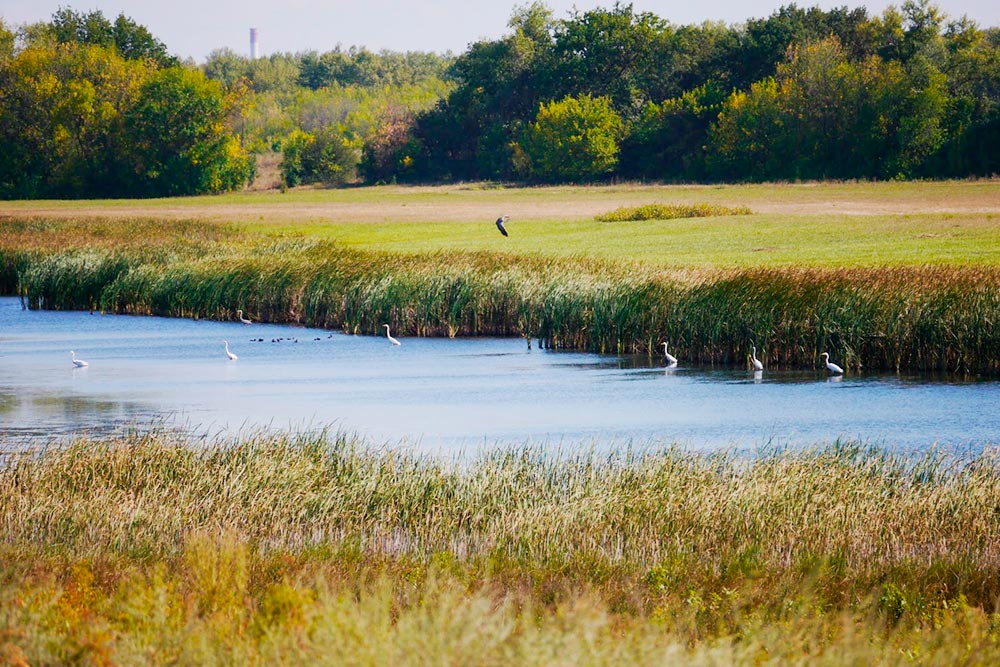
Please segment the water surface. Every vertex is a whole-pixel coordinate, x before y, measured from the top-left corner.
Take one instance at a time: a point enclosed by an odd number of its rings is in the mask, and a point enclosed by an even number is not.
[[[529,350],[522,339],[454,339],[402,338],[402,346],[393,346],[382,336],[357,336],[287,326],[25,310],[15,298],[1,298],[0,311],[0,436],[9,442],[26,441],[33,436],[60,437],[166,422],[202,435],[234,435],[261,427],[304,430],[326,427],[358,432],[376,443],[406,443],[426,451],[470,450],[507,443],[540,443],[552,446],[659,446],[677,443],[691,449],[827,444],[840,437],[908,450],[940,445],[977,448],[1000,442],[1000,386],[996,381],[960,381],[916,376],[868,375],[828,378],[821,371],[766,371],[758,378],[748,371],[691,367],[663,368],[661,359]],[[91,366],[76,370],[70,362],[70,349]],[[223,355],[223,338],[240,359],[232,363]]]

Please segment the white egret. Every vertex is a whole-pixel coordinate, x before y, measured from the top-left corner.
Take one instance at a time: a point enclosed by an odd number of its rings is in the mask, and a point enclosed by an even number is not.
[[[763,367],[762,363],[756,358],[755,351],[756,350],[755,346],[752,346],[752,353],[751,358],[753,366],[755,371],[762,371]]]
[[[245,325],[249,325],[252,324],[252,320],[248,319],[249,318],[244,318],[242,314],[244,312],[241,310],[237,310],[237,314],[239,321]]]
[[[80,359],[77,359],[74,351],[70,351],[73,365],[78,368],[90,366],[88,362]]]
[[[823,352],[820,356],[824,359],[824,363],[827,370],[831,373],[837,375],[841,375],[845,372],[841,367],[836,364],[829,361],[829,353]]]
[[[221,341],[224,343],[225,349],[225,353],[229,360],[234,361],[238,359],[238,356],[230,351],[228,347],[228,343],[225,339]]]
[[[386,330],[386,334],[387,338],[392,344],[398,346],[402,344],[395,338],[391,336],[388,324],[383,324]]]
[[[509,236],[507,231],[503,223],[509,220],[509,216],[505,215],[496,220],[496,225],[502,235],[506,237]]]
[[[676,366],[679,360],[668,352],[668,343],[666,342],[661,343],[664,347],[665,358],[669,366]]]

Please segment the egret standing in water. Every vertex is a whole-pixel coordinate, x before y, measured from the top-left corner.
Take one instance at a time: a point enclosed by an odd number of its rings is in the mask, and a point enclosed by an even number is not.
[[[395,338],[391,336],[388,324],[383,324],[386,330],[386,334],[387,338],[392,344],[398,346],[402,344]]]
[[[505,228],[504,223],[509,220],[509,216],[505,215],[496,220],[496,226],[503,236],[508,237],[509,235]]]
[[[762,371],[763,367],[762,363],[756,358],[755,351],[756,350],[755,346],[752,346],[752,352],[751,359],[753,367],[755,371]]]
[[[829,353],[823,352],[820,356],[824,359],[824,363],[827,370],[831,373],[837,375],[841,375],[845,372],[841,367],[836,364],[829,361]]]
[[[666,359],[668,366],[676,366],[678,363],[678,359],[669,353],[668,348],[668,342],[663,342],[662,344],[664,348],[665,359]]]
[[[252,324],[252,320],[243,317],[242,313],[244,312],[241,310],[237,310],[237,314],[239,321],[245,325],[249,325]]]
[[[238,360],[238,356],[230,351],[228,347],[228,343],[225,339],[221,341],[224,343],[225,349],[225,353],[229,360],[234,361]]]
[[[89,366],[89,362],[79,359],[77,359],[74,351],[70,351],[71,355],[72,362],[75,367],[80,368]]]

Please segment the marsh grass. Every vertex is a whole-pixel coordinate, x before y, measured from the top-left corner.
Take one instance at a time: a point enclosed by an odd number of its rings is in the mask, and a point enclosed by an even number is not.
[[[618,263],[517,257],[493,253],[440,253],[424,255],[395,255],[347,249],[330,243],[303,240],[224,246],[133,251],[92,249],[52,254],[14,262],[19,292],[31,307],[92,309],[165,316],[230,319],[239,307],[261,322],[288,322],[375,335],[383,322],[406,335],[440,336],[517,335],[539,339],[545,347],[656,354],[663,339],[686,363],[742,364],[752,344],[768,368],[813,367],[824,350],[851,369],[934,370],[962,373],[994,373],[1000,370],[1000,289],[1000,269],[968,267],[857,269],[770,269],[703,272],[640,271]]]
[[[736,207],[728,207],[704,203],[692,204],[665,204],[657,203],[634,207],[621,207],[612,211],[595,216],[595,220],[603,222],[616,222],[658,220],[665,220],[685,218],[749,215],[753,214],[750,208],[744,206]]]
[[[805,452],[762,451],[757,457],[665,451],[549,453],[527,446],[452,461],[391,448],[374,449],[345,435],[251,434],[237,440],[197,443],[171,433],[147,433],[7,455],[0,482],[0,651],[42,664],[75,661],[131,662],[141,655],[155,663],[356,661],[360,663],[548,664],[677,663],[785,664],[790,661],[842,663],[845,655],[895,665],[918,655],[924,664],[988,664],[1000,655],[995,606],[1000,594],[1000,464],[993,449],[963,458],[932,452],[916,458],[847,443]]]
[[[294,323],[376,335],[384,322],[406,336],[520,336],[539,339],[542,346],[604,352],[657,354],[664,339],[685,363],[741,365],[753,344],[768,368],[810,368],[825,350],[849,369],[929,370],[971,374],[1000,372],[1000,267],[931,265],[919,267],[672,270],[590,257],[554,258],[542,255],[453,251],[410,254],[363,250],[313,238],[281,239],[239,234],[235,227],[135,220],[83,222],[36,220],[8,221],[0,227],[0,280],[5,291],[18,293],[32,308],[81,309],[181,317],[231,319],[239,307],[257,321]]]

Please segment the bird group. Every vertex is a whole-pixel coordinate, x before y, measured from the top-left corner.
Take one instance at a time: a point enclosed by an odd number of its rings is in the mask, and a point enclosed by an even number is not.
[[[824,352],[820,355],[828,372],[833,375],[843,375],[844,371],[842,367],[830,361],[828,352]],[[751,349],[750,362],[756,375],[763,372],[764,367],[762,363],[756,356],[756,347],[752,344]],[[678,359],[669,352],[667,341],[662,342],[667,368],[675,368],[678,364]]]
[[[82,368],[90,366],[89,362],[77,358],[75,351],[70,350],[71,362],[75,368]],[[235,361],[239,359],[238,355],[231,351],[227,340],[221,339],[224,346],[224,352],[228,360]],[[391,335],[389,325],[384,323],[387,340],[395,346],[400,346],[401,342]],[[237,310],[237,317],[242,324],[247,325],[252,324],[252,320],[243,317],[243,310]],[[257,338],[250,341],[263,342],[264,338]],[[295,338],[287,339],[297,344],[298,340]],[[278,342],[286,339],[272,339],[272,342]],[[313,341],[318,341],[321,339],[317,336]],[[332,338],[334,334],[330,334],[327,338]]]

